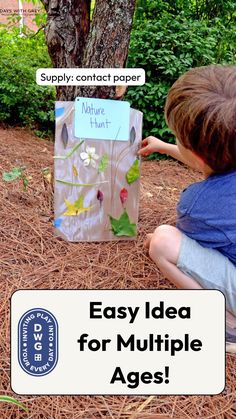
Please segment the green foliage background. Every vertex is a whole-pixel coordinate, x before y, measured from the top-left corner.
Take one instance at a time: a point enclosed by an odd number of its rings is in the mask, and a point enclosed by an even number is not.
[[[143,67],[146,71],[146,84],[142,86],[129,88],[126,98],[135,107],[144,112],[144,136],[153,135],[170,142],[175,141],[165,123],[163,111],[166,95],[173,82],[182,74],[193,67],[219,63],[224,64],[236,64],[236,2],[219,0],[198,0],[194,1],[184,0],[160,0],[156,1],[146,0],[139,0],[137,7],[134,25],[131,38],[128,67]]]
[[[137,5],[131,39],[128,62],[128,67],[143,67],[146,71],[146,85],[138,87],[130,87],[126,96],[132,106],[144,111],[144,137],[151,134],[170,142],[175,141],[165,123],[163,111],[166,95],[173,82],[188,69],[192,67],[214,63],[236,63],[236,1],[226,0],[137,0]],[[35,77],[36,70],[41,67],[50,67],[51,63],[45,43],[43,29],[36,35],[25,27],[23,33],[20,37],[19,30],[13,24],[17,17],[12,17],[7,26],[0,25],[0,121],[10,124],[26,125],[36,130],[39,135],[45,136],[54,131],[54,111],[55,89],[51,87],[41,87],[36,84]],[[36,22],[39,28],[45,21],[46,16],[42,8],[36,17]]]
[[[19,36],[19,30],[16,28],[9,29],[2,26],[0,29],[0,120],[11,125],[15,124],[26,125],[39,131],[46,134],[51,131],[54,118],[54,105],[55,93],[53,88],[38,86],[36,83],[36,70],[41,67],[50,67],[51,65],[44,39],[44,35],[42,32],[35,36],[30,32],[26,31],[25,36]]]

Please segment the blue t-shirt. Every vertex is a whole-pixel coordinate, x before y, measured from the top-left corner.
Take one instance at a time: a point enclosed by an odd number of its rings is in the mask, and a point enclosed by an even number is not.
[[[179,202],[177,206],[177,228],[191,238],[196,240],[203,246],[209,248],[215,248],[232,261],[236,266],[236,170],[222,174],[218,174],[212,175],[205,180],[191,185],[183,191]]]

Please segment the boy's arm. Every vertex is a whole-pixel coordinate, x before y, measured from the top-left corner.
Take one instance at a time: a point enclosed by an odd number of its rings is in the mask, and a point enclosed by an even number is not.
[[[199,170],[198,162],[192,154],[193,153],[185,153],[189,155],[183,156],[180,151],[177,145],[171,144],[166,143],[153,136],[149,136],[142,141],[142,146],[138,153],[140,155],[146,157],[151,154],[155,152],[157,152],[161,154],[166,154],[178,160],[194,169],[198,169]]]

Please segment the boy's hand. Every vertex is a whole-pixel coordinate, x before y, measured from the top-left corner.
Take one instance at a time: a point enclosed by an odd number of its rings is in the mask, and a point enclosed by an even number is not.
[[[148,156],[153,153],[156,152],[160,152],[158,153],[165,154],[167,151],[167,144],[164,142],[153,136],[150,136],[146,138],[142,141],[141,149],[138,152],[138,154],[144,157]]]

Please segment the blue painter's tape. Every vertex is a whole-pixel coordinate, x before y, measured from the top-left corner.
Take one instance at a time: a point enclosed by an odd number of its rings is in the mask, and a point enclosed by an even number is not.
[[[56,118],[62,116],[64,114],[64,110],[66,110],[62,107],[60,108],[55,108],[55,116]]]
[[[54,227],[59,228],[60,227],[63,220],[62,218],[58,218],[54,220]]]

